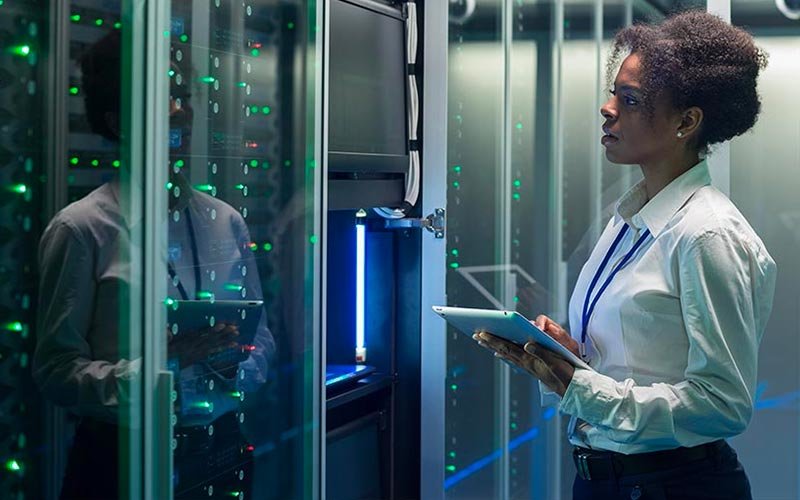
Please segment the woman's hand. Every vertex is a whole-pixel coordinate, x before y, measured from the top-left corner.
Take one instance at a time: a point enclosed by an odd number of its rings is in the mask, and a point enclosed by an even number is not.
[[[526,371],[538,379],[550,389],[561,396],[565,393],[574,373],[574,368],[570,363],[551,351],[545,349],[534,342],[528,342],[523,348],[516,344],[486,332],[480,332],[473,335],[473,339],[477,341],[479,345],[493,352],[495,356],[508,362]]]
[[[577,341],[571,337],[568,331],[567,331],[557,323],[545,315],[539,315],[532,323],[538,328],[546,333],[557,341],[577,356],[580,357],[579,350],[579,345]]]

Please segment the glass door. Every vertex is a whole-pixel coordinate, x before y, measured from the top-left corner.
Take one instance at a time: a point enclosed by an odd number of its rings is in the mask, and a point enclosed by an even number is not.
[[[307,498],[318,494],[319,361],[317,308],[319,293],[319,189],[317,129],[316,3],[278,0],[172,0],[165,37],[169,43],[168,54],[156,74],[168,82],[168,97],[159,103],[160,117],[166,124],[166,135],[160,138],[165,152],[156,174],[164,180],[158,191],[147,194],[163,207],[157,226],[164,240],[166,260],[162,265],[166,366],[172,377],[172,487],[175,498]]]

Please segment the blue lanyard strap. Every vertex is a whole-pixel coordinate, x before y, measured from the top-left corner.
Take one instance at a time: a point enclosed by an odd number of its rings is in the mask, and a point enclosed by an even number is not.
[[[650,233],[649,229],[645,231],[619,263],[610,273],[590,303],[591,295],[599,279],[609,262],[619,244],[630,227],[625,224],[610,247],[601,264],[597,270],[587,290],[582,313],[582,321],[581,346],[585,343],[587,332],[587,327],[595,308],[597,302],[618,272],[627,265],[635,253],[648,237]]]

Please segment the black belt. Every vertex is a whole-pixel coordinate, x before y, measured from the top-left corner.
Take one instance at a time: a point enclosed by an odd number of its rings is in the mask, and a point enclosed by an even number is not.
[[[690,462],[701,460],[715,456],[723,447],[727,446],[724,440],[720,440],[688,448],[684,447],[668,450],[627,455],[610,451],[585,449],[577,446],[573,452],[573,459],[580,478],[586,480],[603,480],[626,475],[646,474],[683,465]]]

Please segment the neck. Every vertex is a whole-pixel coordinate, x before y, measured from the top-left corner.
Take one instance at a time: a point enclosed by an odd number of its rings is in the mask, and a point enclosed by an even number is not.
[[[648,200],[652,199],[659,192],[668,185],[675,179],[684,173],[700,161],[699,156],[695,153],[687,153],[671,157],[640,164],[644,179]]]

